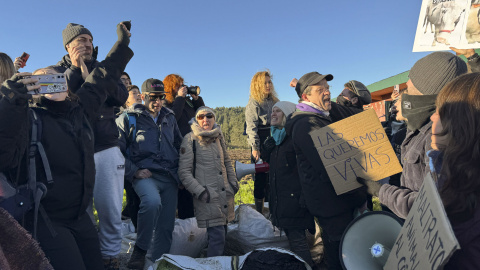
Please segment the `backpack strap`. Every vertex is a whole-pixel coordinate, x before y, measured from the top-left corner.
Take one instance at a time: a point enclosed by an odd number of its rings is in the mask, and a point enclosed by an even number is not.
[[[28,186],[32,191],[33,195],[34,207],[34,227],[33,236],[36,240],[37,223],[38,219],[38,215],[39,209],[42,209],[42,214],[44,217],[44,219],[48,219],[45,212],[40,204],[41,199],[44,197],[47,192],[47,187],[42,183],[37,183],[36,178],[36,152],[38,151],[43,164],[47,181],[48,184],[52,184],[53,180],[49,163],[46,154],[45,150],[41,142],[42,128],[42,123],[36,112],[32,109],[30,109],[31,120],[32,126],[32,131],[30,139],[29,156],[29,173]],[[53,229],[50,222],[46,222],[47,226],[52,234],[53,237],[56,233]]]

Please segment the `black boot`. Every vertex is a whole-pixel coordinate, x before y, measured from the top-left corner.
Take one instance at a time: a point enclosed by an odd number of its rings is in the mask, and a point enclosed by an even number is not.
[[[144,269],[145,261],[145,256],[147,252],[146,250],[143,250],[136,245],[135,244],[133,252],[130,259],[127,264],[127,267],[130,269],[142,270]]]

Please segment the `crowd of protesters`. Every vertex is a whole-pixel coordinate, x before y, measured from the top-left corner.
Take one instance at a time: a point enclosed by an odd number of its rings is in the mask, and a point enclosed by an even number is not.
[[[127,266],[131,269],[144,269],[148,249],[153,262],[170,251],[176,217],[183,219],[195,217],[199,228],[206,228],[208,239],[207,256],[221,256],[224,252],[228,223],[234,219],[234,198],[239,186],[215,110],[206,106],[199,93],[189,92],[182,77],[176,74],[167,75],[163,80],[152,78],[145,80],[139,88],[124,71],[134,52],[129,48],[130,36],[129,23],[117,24],[118,40],[103,61],[97,61],[92,32],[82,25],[71,23],[62,32],[63,44],[67,54],[56,64],[28,73],[17,73],[24,61],[18,57],[14,63],[8,55],[0,52],[0,191],[2,208],[0,227],[11,224],[23,246],[36,251],[27,263],[48,269],[119,269],[122,218],[130,218],[136,229],[137,239]],[[315,270],[318,266],[312,260],[306,238],[306,230],[315,231],[315,219],[322,230],[325,266],[329,269],[342,269],[339,249],[341,237],[359,209],[371,208],[372,196],[377,196],[384,207],[401,218],[406,219],[426,175],[432,174],[461,249],[455,252],[445,269],[480,269],[480,140],[480,58],[473,50],[453,49],[456,53],[467,57],[467,62],[450,52],[434,52],[417,61],[410,71],[406,90],[392,93],[393,104],[385,130],[403,167],[402,173],[390,177],[390,181],[376,182],[358,178],[361,187],[341,195],[337,195],[309,133],[363,111],[363,107],[372,101],[369,91],[361,82],[350,80],[334,103],[331,99],[329,82],[334,75],[311,72],[291,81],[300,102],[280,101],[274,88],[270,71],[256,72],[251,81],[250,96],[245,113],[245,131],[253,162],[269,162],[270,172],[254,174],[255,209],[263,214],[264,202],[268,198],[271,222],[285,232],[292,250]],[[31,95],[41,87],[31,75],[64,73],[68,91],[53,94]],[[31,190],[34,206],[19,217],[6,199],[14,198],[7,188],[17,188],[24,184]],[[4,242],[0,241],[0,269],[15,269],[18,260],[5,253]],[[98,227],[94,226],[93,204],[98,213]],[[127,204],[122,213],[123,189],[127,194]]]

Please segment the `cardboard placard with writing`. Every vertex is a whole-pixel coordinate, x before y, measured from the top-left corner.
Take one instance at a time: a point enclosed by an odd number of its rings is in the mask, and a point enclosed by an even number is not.
[[[310,132],[310,134],[336,192],[339,195],[357,188],[361,186],[356,180],[357,177],[377,181],[402,171],[402,168],[386,135],[384,130],[378,119],[375,110],[371,109],[337,122],[320,129]]]
[[[443,267],[454,252],[459,248],[459,244],[455,236],[447,216],[432,176],[429,174],[425,177],[424,182],[401,230],[399,235],[396,240],[386,263],[383,269],[443,269]]]

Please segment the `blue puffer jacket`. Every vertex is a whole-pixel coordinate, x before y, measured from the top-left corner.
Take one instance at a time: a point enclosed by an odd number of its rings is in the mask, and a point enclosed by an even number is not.
[[[180,146],[183,139],[177,124],[173,111],[163,106],[156,123],[143,104],[137,104],[125,110],[123,114],[116,119],[116,121],[120,134],[119,140],[120,148],[125,157],[125,177],[131,182],[136,171],[140,169],[147,169],[155,173],[164,174],[166,173],[170,175],[176,180],[178,184],[181,184],[177,173],[178,167]],[[128,113],[136,115],[136,128],[135,141],[132,142],[133,134],[133,129],[130,127],[124,128],[129,125]]]

